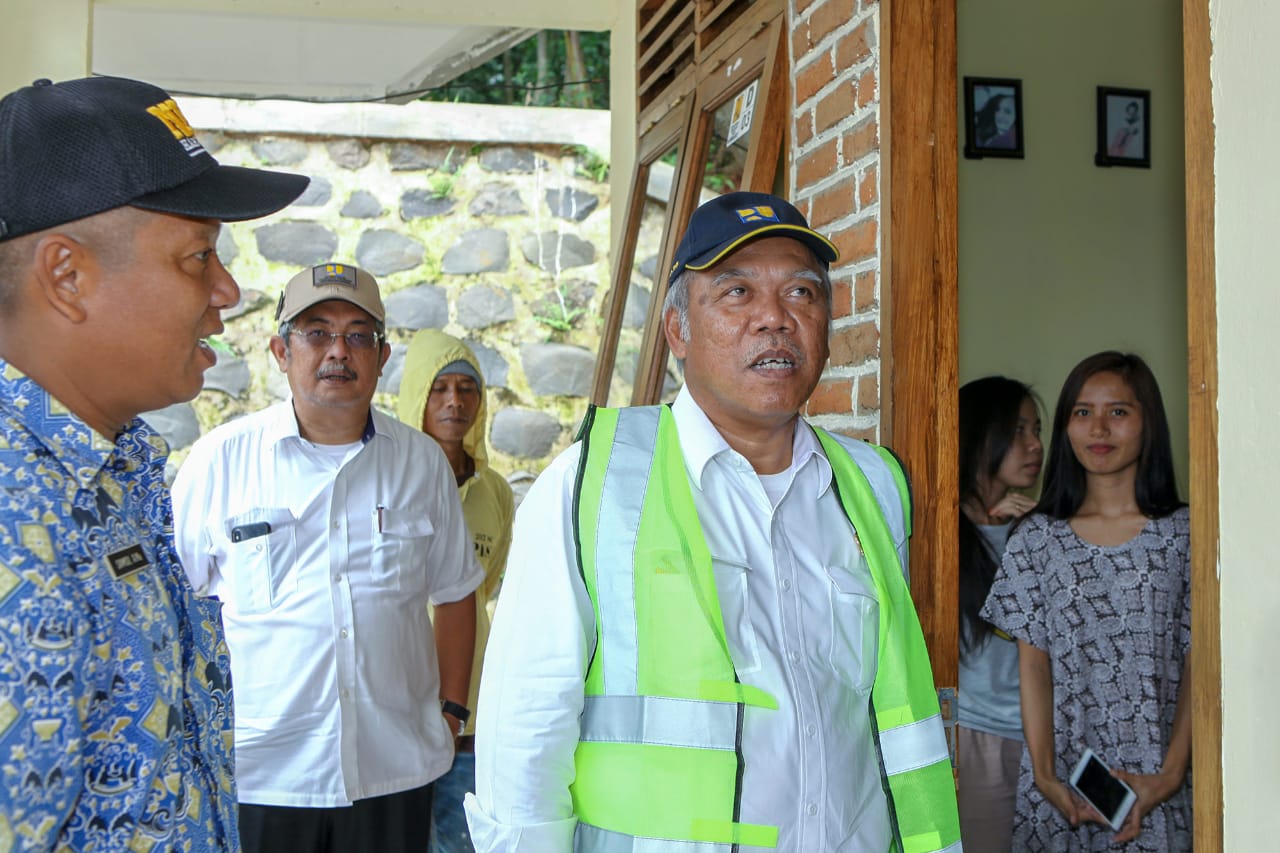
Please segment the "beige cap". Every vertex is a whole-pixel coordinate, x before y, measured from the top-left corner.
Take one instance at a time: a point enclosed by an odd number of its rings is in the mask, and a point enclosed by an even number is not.
[[[327,300],[342,300],[360,307],[380,322],[385,321],[385,313],[377,282],[370,274],[351,265],[331,263],[315,266],[296,275],[287,283],[278,303],[276,315],[277,322],[284,322],[292,319],[311,306]]]

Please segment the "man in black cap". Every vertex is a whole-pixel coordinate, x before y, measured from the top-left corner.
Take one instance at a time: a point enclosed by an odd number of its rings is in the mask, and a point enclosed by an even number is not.
[[[676,252],[662,318],[667,342],[683,366],[685,385],[672,406],[591,410],[577,442],[538,478],[517,512],[507,572],[489,643],[478,702],[476,794],[466,800],[476,850],[859,850],[960,851],[959,828],[948,753],[923,636],[904,581],[910,503],[902,470],[889,451],[814,428],[798,416],[827,362],[831,291],[828,269],[838,253],[789,203],[772,195],[738,192],[709,201],[695,212]]]
[[[0,751],[7,767],[0,784],[0,834],[22,850],[238,850],[229,672],[218,603],[194,596],[171,545],[172,515],[163,477],[167,447],[136,415],[195,397],[215,356],[205,339],[222,331],[219,311],[238,302],[239,289],[214,252],[221,222],[255,218],[279,210],[300,195],[308,180],[301,176],[222,166],[202,147],[174,101],[162,89],[132,80],[98,77],[53,84],[44,79],[0,99],[0,709]]]

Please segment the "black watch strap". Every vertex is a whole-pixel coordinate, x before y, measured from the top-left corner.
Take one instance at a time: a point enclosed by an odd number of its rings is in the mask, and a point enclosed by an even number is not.
[[[471,715],[471,710],[462,705],[444,698],[441,702],[441,709],[442,713],[447,713],[453,716],[461,722],[465,724],[469,719]]]

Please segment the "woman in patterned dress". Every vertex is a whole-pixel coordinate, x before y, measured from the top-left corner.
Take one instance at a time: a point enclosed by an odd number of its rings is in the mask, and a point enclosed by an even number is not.
[[[1190,646],[1189,517],[1175,485],[1167,421],[1158,386],[1148,366],[1137,356],[1105,351],[1083,360],[1068,376],[1056,407],[1044,490],[1037,506],[1014,530],[981,616],[1018,640],[1025,751],[1020,764],[1013,846],[1016,851],[1190,851],[1191,838],[1189,650]],[[1116,833],[1065,782],[1086,746],[1099,755],[1138,795],[1137,803]]]

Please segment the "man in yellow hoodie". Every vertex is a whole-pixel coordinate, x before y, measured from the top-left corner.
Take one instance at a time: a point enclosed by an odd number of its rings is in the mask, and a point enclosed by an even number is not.
[[[484,383],[475,354],[461,341],[436,329],[418,331],[408,347],[400,389],[398,414],[401,421],[430,435],[442,448],[456,478],[467,525],[472,534],[476,557],[484,568],[485,578],[476,594],[476,634],[469,708],[475,708],[485,647],[490,624],[487,606],[498,590],[509,549],[514,506],[512,490],[501,475],[489,468],[485,441],[486,413]],[[466,721],[457,742],[453,768],[436,782],[430,850],[443,853],[472,850],[463,810],[463,796],[475,789],[474,718]]]

